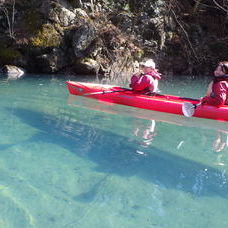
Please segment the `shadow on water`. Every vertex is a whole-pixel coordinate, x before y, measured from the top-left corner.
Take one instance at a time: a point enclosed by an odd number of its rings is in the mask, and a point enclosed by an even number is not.
[[[80,156],[91,160],[97,164],[96,170],[108,174],[114,174],[125,177],[136,176],[165,188],[170,188],[190,193],[194,196],[218,196],[228,198],[228,176],[224,173],[216,169],[172,154],[154,147],[150,147],[150,152],[145,157],[136,153],[136,145],[129,141],[127,137],[114,134],[103,130],[95,129],[86,125],[77,122],[67,121],[60,123],[59,119],[54,116],[21,108],[15,110],[13,114],[20,118],[23,122],[41,131],[30,138],[28,142],[37,141],[46,142],[56,144]],[[97,186],[94,186],[95,189],[91,189],[91,191],[75,198],[75,200],[85,200],[91,198],[95,194]]]

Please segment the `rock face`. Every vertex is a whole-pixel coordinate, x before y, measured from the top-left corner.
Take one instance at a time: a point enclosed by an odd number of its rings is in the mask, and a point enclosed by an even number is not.
[[[14,13],[15,19],[14,24],[8,24],[5,14],[0,10],[0,68],[4,65],[15,65],[23,68],[30,72],[49,73],[68,72],[80,74],[110,73],[110,66],[119,65],[120,71],[131,67],[131,63],[144,57],[153,57],[162,73],[173,74],[181,74],[198,73],[206,74],[210,72],[212,64],[226,58],[228,49],[225,30],[228,25],[224,22],[221,26],[222,30],[217,26],[222,22],[216,17],[219,12],[225,18],[225,13],[218,9],[205,8],[205,4],[194,4],[195,1],[177,0],[173,3],[165,0],[147,0],[143,1],[127,0],[113,0],[112,2],[99,0],[89,1],[59,0],[27,1],[23,0],[16,3],[14,12],[9,1],[2,2],[2,7],[8,10],[10,14]]]
[[[92,43],[96,38],[96,33],[95,29],[91,24],[87,23],[88,24],[84,24],[75,29],[72,39],[72,44],[75,56],[75,57],[80,58],[86,56],[91,53],[91,51],[93,48]]]
[[[64,52],[59,48],[51,48],[50,52],[36,56],[33,61],[34,66],[32,66],[37,68],[36,72],[47,73],[54,73],[58,72],[62,69],[68,65],[66,61],[66,57]]]

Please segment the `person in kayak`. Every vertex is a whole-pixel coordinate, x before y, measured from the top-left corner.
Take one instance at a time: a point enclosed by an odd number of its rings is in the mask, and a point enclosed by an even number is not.
[[[130,81],[131,81],[129,86],[134,91],[142,92],[143,93],[156,92],[158,88],[158,82],[161,78],[160,73],[159,74],[155,67],[155,63],[153,59],[148,59],[147,61],[140,63],[140,66],[142,73],[137,73],[133,75],[132,76]]]
[[[222,61],[221,63],[220,61],[214,72],[214,78],[212,82],[209,85],[207,89],[206,96],[205,96],[202,98],[201,99],[202,104],[206,104],[215,106],[219,107],[225,104],[227,104],[228,106],[228,61]]]

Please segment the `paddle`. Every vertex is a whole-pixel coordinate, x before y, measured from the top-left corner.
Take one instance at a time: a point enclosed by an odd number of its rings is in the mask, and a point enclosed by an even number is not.
[[[200,101],[198,104],[193,104],[188,102],[184,102],[186,103],[183,103],[182,107],[182,111],[184,115],[184,116],[188,117],[192,117],[194,115],[196,108],[202,104]]]
[[[126,88],[121,90],[107,91],[101,91],[97,92],[87,93],[83,94],[83,96],[92,95],[101,94],[105,94],[119,92],[131,91],[133,90],[129,89]]]

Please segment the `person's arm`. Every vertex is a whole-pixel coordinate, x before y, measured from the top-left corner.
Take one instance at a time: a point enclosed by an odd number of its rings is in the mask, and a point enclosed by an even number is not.
[[[151,73],[151,75],[152,75],[154,79],[159,80],[161,79],[161,75],[158,71],[154,69]]]
[[[133,88],[131,87],[133,87],[136,82],[137,84],[138,79],[139,81],[139,76],[135,74],[131,77],[131,80],[129,81],[131,81],[129,85],[129,87]]]
[[[145,76],[140,77],[138,80],[131,84],[131,88],[134,90],[139,91],[143,90],[151,86],[152,85],[154,80],[153,79],[151,76],[143,75]]]
[[[211,81],[208,86],[207,89],[205,96],[210,96],[210,95],[212,91],[212,89],[213,81]]]
[[[224,104],[226,100],[226,96],[227,86],[226,82],[219,82],[213,85],[213,92],[208,96],[203,97],[201,101],[206,104],[215,106],[219,107],[223,105],[225,105]]]

